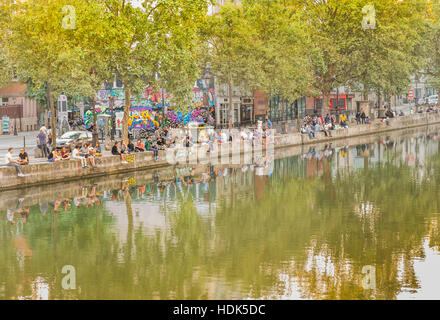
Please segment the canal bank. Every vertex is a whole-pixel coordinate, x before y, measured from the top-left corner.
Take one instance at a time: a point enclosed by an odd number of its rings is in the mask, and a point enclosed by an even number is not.
[[[218,164],[212,166],[208,164],[199,164],[197,165],[186,165],[168,166],[151,170],[141,170],[116,174],[102,177],[84,178],[79,181],[70,179],[65,181],[13,189],[1,192],[0,203],[0,208],[13,208],[19,201],[24,206],[30,206],[41,203],[53,201],[55,199],[60,199],[80,197],[84,190],[94,188],[96,193],[102,193],[109,190],[113,190],[121,188],[121,184],[131,185],[136,184],[161,183],[161,181],[172,181],[179,177],[186,176],[190,174],[195,176],[216,170],[223,171],[227,168],[233,168],[239,170],[246,168],[246,165]],[[356,146],[366,146],[385,143],[391,141],[400,141],[403,139],[415,139],[425,136],[436,136],[440,131],[440,124],[423,127],[417,127],[408,129],[403,133],[399,131],[388,132],[375,135],[366,135],[333,141],[331,144],[325,142],[311,145],[294,146],[286,148],[278,149],[274,156],[274,161],[301,156],[308,160],[311,152],[324,153],[329,150],[342,150]]]
[[[119,157],[105,157],[97,159],[97,168],[91,169],[82,169],[81,164],[79,160],[73,160],[62,162],[38,164],[21,167],[25,177],[18,177],[14,168],[4,167],[0,168],[0,180],[1,182],[0,191],[11,190],[26,187],[47,185],[59,182],[75,181],[101,177],[143,170],[157,169],[172,166],[166,159],[166,153],[161,150],[160,155],[161,161],[154,161],[152,152],[143,153],[139,153],[134,156],[133,162],[126,164],[121,164]],[[379,122],[368,125],[361,125],[345,129],[336,130],[332,132],[332,137],[325,137],[323,133],[317,133],[315,139],[309,139],[308,135],[305,135],[297,133],[284,135],[276,135],[274,145],[275,149],[327,143],[334,141],[343,141],[343,144],[350,144],[349,140],[357,137],[382,134],[390,131],[405,130],[418,127],[427,126],[440,123],[440,115],[433,113],[425,113],[391,119],[389,121],[389,125],[383,122]],[[199,159],[200,162],[209,161],[209,156],[204,159]],[[197,154],[199,150],[193,149],[194,153]]]

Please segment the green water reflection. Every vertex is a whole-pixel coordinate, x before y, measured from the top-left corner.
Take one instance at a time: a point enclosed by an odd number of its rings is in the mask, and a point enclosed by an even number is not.
[[[371,144],[340,148],[307,148],[303,154],[287,158],[260,162],[261,167],[249,166],[223,169],[206,166],[199,174],[190,168],[173,169],[174,179],[162,179],[158,173],[154,182],[147,183],[126,177],[117,190],[101,190],[89,185],[79,187],[76,198],[63,198],[60,186],[60,199],[24,206],[20,199],[15,209],[1,207],[0,234],[0,299],[238,299],[251,298],[294,299],[389,299],[419,297],[440,298],[439,294],[428,284],[439,283],[439,232],[440,142],[438,134],[379,140]],[[66,265],[73,265],[76,271],[76,290],[63,290],[61,269]],[[376,289],[365,289],[362,285],[362,268],[368,265],[376,269]],[[416,266],[420,262],[424,267],[418,272]]]

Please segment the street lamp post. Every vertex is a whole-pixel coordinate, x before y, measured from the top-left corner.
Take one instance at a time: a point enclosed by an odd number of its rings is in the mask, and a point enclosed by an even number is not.
[[[14,106],[14,136],[17,136],[18,135],[17,128],[17,106]]]
[[[418,106],[419,108],[418,99],[418,83],[419,79],[417,75],[416,77],[416,83],[415,98],[415,102],[416,112],[418,112]]]
[[[114,97],[110,95],[109,102],[111,110],[111,141],[114,141],[115,137],[115,120],[114,103]]]

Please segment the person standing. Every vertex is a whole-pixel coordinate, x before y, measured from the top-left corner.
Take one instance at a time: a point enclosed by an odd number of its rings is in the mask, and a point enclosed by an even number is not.
[[[366,115],[363,109],[361,115],[362,124],[365,124],[366,120]]]
[[[47,128],[43,125],[40,129],[40,131],[43,130],[43,131],[47,136]]]
[[[355,119],[356,117],[356,121],[358,125],[361,123],[361,113],[358,111],[356,114]]]
[[[38,137],[39,146],[42,150],[43,155],[46,159],[48,156],[48,152],[49,154],[47,147],[47,137],[46,132],[45,134],[43,127],[41,130],[40,128],[40,132],[37,137]]]
[[[52,133],[52,129],[50,125],[47,131],[47,140],[49,145],[52,145],[52,140],[53,138]]]
[[[16,161],[13,160],[12,155],[13,148],[12,147],[8,149],[8,153],[5,156],[5,164],[10,167],[15,167],[18,175],[20,177],[24,177],[20,168],[20,164]]]

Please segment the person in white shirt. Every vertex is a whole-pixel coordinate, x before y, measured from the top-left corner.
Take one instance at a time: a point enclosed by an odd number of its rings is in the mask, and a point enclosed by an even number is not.
[[[81,164],[83,169],[87,168],[87,162],[86,158],[80,155],[80,151],[81,147],[80,145],[77,145],[73,151],[72,154],[72,159],[79,159],[81,160]]]
[[[13,160],[12,155],[13,148],[9,148],[8,151],[8,152],[5,156],[5,163],[6,165],[11,167],[15,167],[18,175],[20,177],[24,177],[24,176],[21,171],[20,166],[20,164],[16,161]]]

